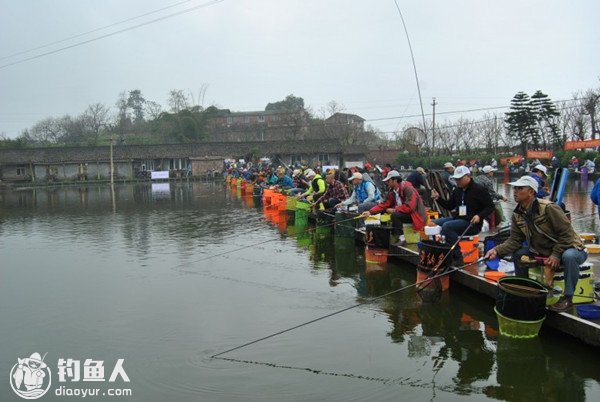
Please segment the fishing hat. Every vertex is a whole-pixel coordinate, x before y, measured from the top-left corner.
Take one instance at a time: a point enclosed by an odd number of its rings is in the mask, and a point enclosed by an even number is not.
[[[453,176],[451,176],[455,179],[459,179],[468,174],[470,175],[471,173],[469,169],[465,166],[458,166],[455,170]]]
[[[517,181],[508,183],[512,186],[519,187],[531,187],[536,193],[538,190],[538,183],[533,177],[529,176],[522,176],[522,177],[517,180]]]
[[[307,169],[305,172],[305,176],[308,178],[314,177],[317,174],[311,169]]]
[[[487,165],[482,168],[482,171],[486,174],[490,172],[497,171],[497,169],[492,167],[493,166]]]
[[[417,166],[416,171],[422,175],[425,175],[425,171],[424,168],[420,167],[418,167]]]
[[[541,171],[545,176],[547,173],[547,169],[544,165],[540,164],[539,164],[535,166],[534,165],[533,170],[537,170]]]
[[[452,168],[454,167],[452,163],[450,162],[446,162],[443,167],[446,168]]]
[[[363,175],[359,172],[355,172],[349,179],[349,181],[351,181],[355,179],[363,180]]]
[[[383,180],[385,182],[391,179],[392,178],[400,178],[401,180],[402,176],[399,173],[399,172],[395,170],[391,170],[386,176]]]

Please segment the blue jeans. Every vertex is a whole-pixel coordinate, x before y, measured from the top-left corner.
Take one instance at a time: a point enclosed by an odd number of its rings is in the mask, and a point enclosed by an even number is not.
[[[459,236],[466,230],[469,225],[470,221],[450,217],[434,220],[434,223],[442,227],[441,231],[441,235],[445,236],[446,242],[451,245],[457,242]],[[464,235],[474,235],[479,233],[477,227],[472,226]],[[460,258],[462,256],[461,252],[460,247],[456,246],[452,255],[456,258]]]
[[[561,260],[561,265],[564,270],[565,286],[564,295],[570,298],[574,295],[576,286],[579,279],[580,270],[579,266],[585,262],[587,258],[587,252],[578,250],[574,248],[569,248],[562,253]],[[528,266],[520,266],[520,258],[524,255],[534,255],[529,251],[528,247],[523,247],[515,252],[512,256],[515,267],[515,275],[523,277],[528,277]]]

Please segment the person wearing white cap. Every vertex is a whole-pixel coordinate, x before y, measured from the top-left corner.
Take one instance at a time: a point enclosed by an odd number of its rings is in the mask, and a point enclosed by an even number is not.
[[[579,276],[579,266],[584,263],[587,258],[587,253],[585,247],[562,208],[556,204],[546,200],[535,198],[539,187],[537,182],[532,176],[523,176],[519,180],[509,183],[513,188],[515,200],[517,204],[511,219],[511,229],[509,238],[501,244],[496,246],[487,252],[485,257],[492,259],[506,255],[512,254],[516,276],[528,277],[528,266],[522,263],[524,257],[545,257],[544,264],[552,270],[556,270],[562,263],[564,267],[565,286],[564,295],[550,309],[558,312],[567,310],[572,307],[572,299]],[[528,246],[523,246],[525,240]]]
[[[449,199],[445,200],[441,198],[435,189],[431,192],[432,199],[437,200],[440,206],[450,211],[457,210],[452,217],[438,219],[433,222],[442,227],[441,234],[445,236],[447,244],[455,244],[459,239],[460,234],[466,231],[465,235],[474,235],[480,232],[484,218],[486,218],[494,211],[494,204],[489,194],[485,188],[473,181],[469,168],[465,166],[458,166],[454,171],[453,177],[456,181],[457,187],[451,194]],[[462,266],[462,255],[459,247],[454,247],[454,254],[455,262]]]
[[[506,221],[502,207],[500,201],[506,202],[507,198],[496,191],[494,187],[493,176],[496,169],[489,165],[485,165],[482,169],[483,174],[474,177],[474,181],[483,186],[487,190],[491,197],[494,203],[496,215],[496,225],[499,226],[502,222]]]
[[[456,187],[456,183],[455,179],[452,178],[455,169],[454,165],[450,162],[446,162],[443,167],[445,171],[441,173],[442,178],[446,184],[447,187],[450,192]]]
[[[361,213],[370,209],[375,206],[381,197],[379,190],[377,188],[372,181],[364,180],[363,174],[359,172],[355,172],[349,179],[353,184],[354,187],[351,196],[337,205],[336,208],[343,206],[348,206],[352,204],[358,204],[358,212]]]
[[[385,212],[390,213],[393,226],[393,235],[398,236],[402,233],[403,223],[412,223],[414,230],[420,230],[424,227],[427,217],[425,206],[418,192],[409,181],[403,180],[398,171],[392,169],[383,180],[388,185],[389,191],[386,199],[362,214],[365,218],[373,214]]]
[[[538,164],[533,167],[531,173],[528,174],[538,182],[538,188],[536,196],[538,198],[543,198],[549,195],[548,189],[547,189],[545,181],[547,169],[544,165]]]
[[[313,170],[309,168],[304,172],[305,176],[310,183],[308,189],[303,193],[296,196],[298,198],[305,198],[309,201],[313,201],[314,199],[318,198],[325,193],[326,189],[326,185],[325,181],[320,174],[318,174]]]

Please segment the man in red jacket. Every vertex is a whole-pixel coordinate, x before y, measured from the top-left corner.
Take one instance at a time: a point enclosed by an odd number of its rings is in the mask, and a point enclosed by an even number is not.
[[[427,219],[425,207],[423,202],[417,190],[412,186],[410,182],[403,181],[401,175],[395,170],[391,170],[383,180],[388,186],[390,190],[385,200],[369,210],[362,213],[362,217],[365,218],[373,214],[384,212],[391,214],[394,235],[402,235],[402,227],[403,223],[412,223],[414,230],[421,230],[424,226]]]

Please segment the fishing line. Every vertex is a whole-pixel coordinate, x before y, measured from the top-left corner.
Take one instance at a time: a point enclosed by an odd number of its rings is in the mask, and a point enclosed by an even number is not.
[[[197,260],[191,261],[173,266],[172,269],[174,269],[201,262],[228,254],[244,250],[271,242],[282,240],[279,238],[274,238],[244,246],[238,247],[238,248],[211,255],[205,257]],[[346,219],[319,226],[319,228],[323,228],[350,221],[357,219],[357,217],[354,217]],[[310,233],[317,229],[315,228],[308,227],[296,234]]]
[[[241,363],[264,366],[275,368],[279,368],[292,370],[305,371],[318,375],[323,375],[339,377],[343,377],[362,380],[378,382],[386,384],[403,385],[421,388],[429,388],[418,384],[423,381],[419,379],[401,378],[387,378],[359,375],[360,374],[331,372],[322,370],[315,369],[308,367],[301,367],[285,365],[274,363],[230,358],[222,357],[214,357],[214,359],[222,360],[232,362]]]
[[[452,269],[447,270],[435,276],[403,287],[379,296],[375,297],[363,302],[358,303],[325,315],[277,332],[249,342],[229,349],[211,356],[209,357],[214,358],[251,345],[294,330],[328,318],[340,314],[344,312],[370,303],[377,300],[381,299],[408,289],[418,285],[426,281],[438,278],[474,264],[473,262],[459,267],[452,267]]]

